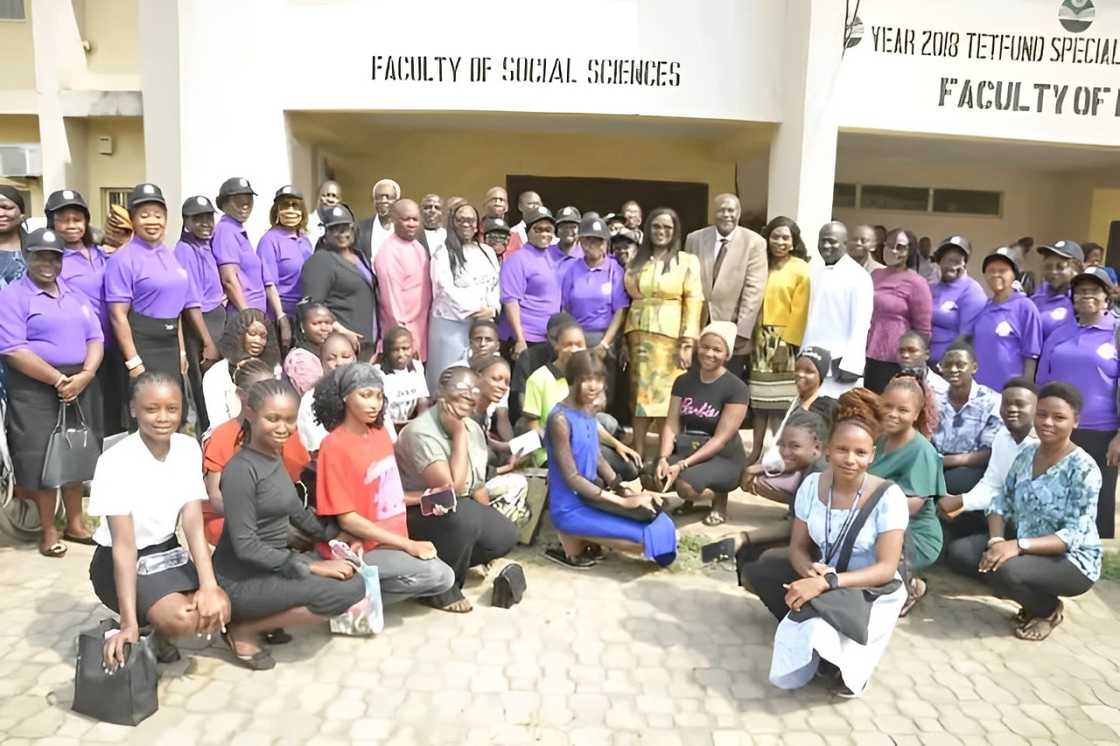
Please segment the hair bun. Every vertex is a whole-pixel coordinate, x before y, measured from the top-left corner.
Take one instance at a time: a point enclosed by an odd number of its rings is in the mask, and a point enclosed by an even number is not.
[[[841,423],[848,422],[858,425],[867,431],[873,438],[878,437],[882,425],[880,417],[880,397],[868,388],[859,387],[846,392],[839,397],[838,406],[834,415],[833,429]]]

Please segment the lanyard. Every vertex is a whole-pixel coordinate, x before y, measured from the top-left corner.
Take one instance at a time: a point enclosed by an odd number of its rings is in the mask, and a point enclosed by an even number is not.
[[[834,556],[838,551],[853,523],[861,501],[866,483],[866,474],[863,481],[853,498],[853,502],[848,512],[833,545],[830,539],[831,535],[831,520],[833,497],[833,486],[829,485],[825,524],[825,533],[822,560],[826,565],[831,566]]]

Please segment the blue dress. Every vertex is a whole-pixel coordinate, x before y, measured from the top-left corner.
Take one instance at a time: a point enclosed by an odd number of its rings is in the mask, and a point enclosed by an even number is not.
[[[668,566],[675,560],[677,552],[675,524],[664,512],[647,524],[604,512],[587,505],[567,483],[554,456],[554,446],[550,439],[551,419],[562,412],[570,427],[571,448],[577,469],[582,476],[593,481],[597,478],[597,467],[600,449],[596,417],[559,403],[552,410],[546,430],[545,446],[548,454],[548,487],[550,516],[555,527],[561,533],[584,537],[598,537],[624,540],[642,545],[645,556],[663,566]]]

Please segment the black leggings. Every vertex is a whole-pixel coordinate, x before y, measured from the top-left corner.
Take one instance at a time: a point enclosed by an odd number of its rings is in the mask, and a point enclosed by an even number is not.
[[[986,470],[985,466],[962,466],[944,469],[947,494],[962,495],[975,487],[982,478]]]
[[[1102,485],[1098,500],[1097,524],[1100,538],[1110,539],[1115,537],[1115,527],[1117,467],[1108,467],[1107,462],[1107,452],[1109,444],[1116,432],[1092,430],[1079,428],[1073,431],[1071,440],[1088,453],[1096,463],[1101,471]]]
[[[999,596],[1011,599],[1019,604],[1029,613],[1037,617],[1049,617],[1055,610],[1061,597],[1081,596],[1093,586],[1093,582],[1087,577],[1069,560],[1063,556],[1021,555],[1007,561],[997,570],[985,573],[978,572],[979,561],[987,548],[988,536],[984,534],[959,539],[950,544],[947,555],[948,564],[956,572],[982,580]]]
[[[864,381],[864,387],[878,394],[882,394],[890,380],[901,371],[901,366],[895,362],[882,361],[869,358],[865,362]]]
[[[461,591],[469,568],[502,557],[512,549],[518,538],[517,526],[491,507],[482,505],[470,498],[459,498],[455,511],[442,516],[423,516],[418,505],[408,507],[407,512],[408,533],[412,539],[431,542],[435,546],[438,557],[455,571],[455,584],[445,593],[429,597],[431,604],[442,608],[463,598]]]

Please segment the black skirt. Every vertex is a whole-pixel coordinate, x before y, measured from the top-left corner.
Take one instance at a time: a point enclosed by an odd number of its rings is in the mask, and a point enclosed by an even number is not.
[[[201,368],[202,340],[190,324],[184,326],[184,340],[188,357],[188,381],[198,416],[198,433],[205,433],[209,428],[209,421],[205,406],[202,384],[203,372]],[[217,344],[224,332],[226,321],[226,308],[219,305],[202,315],[204,323],[213,342]]]
[[[29,377],[9,365],[7,369],[8,401],[6,426],[10,451],[17,485],[31,490],[52,489],[43,487],[41,480],[47,445],[57,422],[61,404],[56,390],[51,386]],[[100,442],[102,435],[98,428],[102,418],[98,382],[95,377],[79,397],[78,401],[87,424]],[[81,370],[82,365],[56,365],[63,375],[71,375]]]
[[[180,350],[178,336],[178,318],[164,319],[145,316],[130,310],[128,318],[137,354],[142,360],[145,371],[161,371],[176,377],[181,377],[180,359]]]
[[[891,379],[901,371],[901,367],[897,362],[881,361],[868,358],[865,365],[864,380],[864,386],[874,392],[881,395],[885,390]]]
[[[136,576],[136,608],[138,625],[147,625],[147,612],[164,597],[173,593],[189,593],[197,590],[199,586],[197,571],[193,561],[189,560],[183,565],[153,574]],[[89,570],[91,583],[99,600],[112,611],[119,613],[119,603],[115,580],[111,547],[98,546],[94,553]],[[180,546],[175,536],[163,543],[143,548],[137,552],[137,558],[170,550]]]

